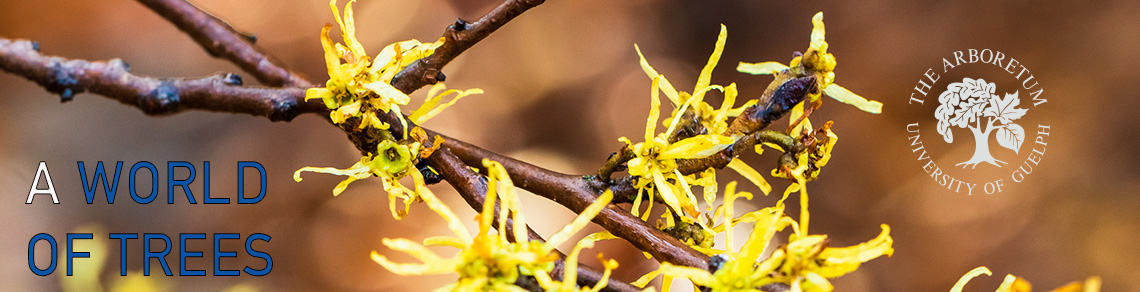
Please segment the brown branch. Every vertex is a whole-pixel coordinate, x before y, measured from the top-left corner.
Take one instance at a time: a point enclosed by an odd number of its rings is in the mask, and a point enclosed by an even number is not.
[[[588,184],[594,179],[563,174],[545,169],[456,140],[450,139],[443,144],[467,164],[472,164],[485,158],[500,162],[511,176],[515,185],[558,203],[577,213],[583,212],[605,189]],[[703,268],[707,266],[709,258],[673,237],[650,225],[618,206],[611,204],[592,220],[614,235],[628,241],[639,249],[648,252],[657,259],[679,265]],[[615,192],[615,200],[619,196]]]
[[[785,141],[774,141],[771,132],[761,131],[773,122],[784,116],[791,108],[804,99],[807,94],[815,90],[815,80],[813,76],[799,78],[779,78],[774,81],[760,98],[760,102],[748,108],[731,123],[728,134],[741,136],[733,146],[705,158],[682,160],[678,161],[678,170],[687,175],[711,168],[723,169],[733,159],[760,142],[779,142],[779,144],[789,144]],[[444,145],[454,151],[460,158],[469,163],[486,158],[499,161],[506,167],[520,187],[545,196],[552,196],[542,189],[531,186],[546,184],[563,177],[574,177],[594,189],[609,189],[615,193],[614,203],[629,202],[636,194],[636,189],[632,185],[632,178],[628,177],[612,180],[608,177],[618,165],[628,159],[631,154],[624,146],[619,152],[608,160],[599,172],[607,175],[591,176],[572,176],[548,170],[457,140],[448,138]],[[569,208],[565,198],[550,198]]]
[[[444,76],[441,72],[442,68],[465,51],[522,13],[545,2],[545,0],[505,0],[504,2],[475,22],[469,23],[461,19],[446,28],[443,34],[444,42],[434,53],[411,64],[396,75],[392,82],[394,87],[406,93],[410,93],[424,86],[444,80]]]
[[[312,84],[300,76],[280,66],[281,62],[270,57],[259,48],[254,45],[256,38],[239,32],[223,21],[207,13],[190,3],[182,0],[138,0],[143,4],[172,23],[181,30],[187,34],[206,50],[212,56],[228,60],[256,78],[263,84],[276,87],[284,86],[291,87],[312,87]]]
[[[138,108],[150,115],[162,115],[175,113],[190,109],[247,114],[266,117],[275,121],[288,121],[302,113],[325,112],[324,106],[320,103],[303,101],[304,89],[296,88],[280,89],[243,87],[240,75],[225,74],[193,79],[175,78],[157,78],[130,74],[128,64],[119,59],[92,62],[41,55],[37,43],[26,40],[0,39],[0,69],[35,82],[51,92],[59,95],[64,102],[71,100],[77,94],[87,92],[99,94]]]
[[[581,212],[606,188],[614,192],[615,202],[626,202],[636,195],[636,189],[632,185],[633,179],[628,176],[613,182],[602,176],[575,176],[552,171],[454,139],[445,138],[445,147],[456,154],[466,163],[476,165],[484,158],[499,161],[506,169],[517,186],[552,200],[576,212]],[[733,159],[759,142],[772,141],[774,135],[768,131],[759,131],[784,115],[813,89],[814,77],[778,80],[761,97],[761,102],[745,110],[730,126],[730,132],[743,136],[731,148],[706,158],[679,161],[678,166],[684,174],[699,172],[711,167],[723,168]],[[658,259],[680,265],[702,268],[707,266],[709,258],[669,235],[657,229],[615,205],[611,205],[593,220],[615,235],[624,239]],[[614,168],[611,162],[607,162],[608,168]],[[619,154],[618,160],[627,155]]]
[[[451,138],[445,138],[444,147],[440,150],[443,156],[457,155],[464,163],[479,166],[483,158],[501,162],[517,186],[552,200],[575,212],[582,212],[600,193],[607,188],[615,192],[615,201],[627,200],[636,194],[636,189],[632,187],[632,177],[627,177],[613,182],[592,176],[573,176],[552,171]],[[766,132],[757,132],[783,116],[809,92],[813,90],[814,76],[805,78],[777,80],[765,93],[758,104],[745,110],[730,126],[730,131],[743,136],[734,146],[716,155],[701,159],[679,161],[679,166],[685,174],[702,171],[710,167],[723,168],[732,159],[756,143],[770,140]],[[620,208],[612,204],[595,218],[594,222],[611,232],[661,260],[681,265],[703,268],[707,266],[709,258]],[[443,163],[437,160],[428,160],[431,164],[444,172],[474,172],[463,167],[463,163]],[[393,115],[384,115],[393,132],[400,133],[403,129]],[[470,185],[455,185],[454,178],[444,177],[462,192],[480,193],[486,190],[470,190]],[[371,149],[369,140],[357,135],[353,140],[360,149]]]

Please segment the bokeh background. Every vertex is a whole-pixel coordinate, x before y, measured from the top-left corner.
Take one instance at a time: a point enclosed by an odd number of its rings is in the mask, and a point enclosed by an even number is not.
[[[690,88],[713,46],[720,22],[728,26],[728,43],[713,83],[737,83],[744,97],[757,97],[771,78],[734,72],[735,62],[782,61],[807,47],[811,15],[824,10],[831,51],[839,59],[838,83],[885,104],[882,115],[871,115],[829,100],[813,119],[834,120],[841,139],[833,159],[812,189],[812,232],[829,234],[834,245],[845,246],[871,239],[886,222],[896,240],[894,257],[872,260],[856,272],[833,281],[838,291],[947,291],[962,274],[979,265],[991,267],[996,276],[975,279],[967,290],[992,292],[1007,272],[1027,278],[1041,291],[1096,274],[1104,279],[1104,291],[1140,291],[1140,201],[1139,100],[1134,92],[1140,61],[1140,1],[810,1],[580,1],[551,1],[521,16],[445,68],[450,88],[485,88],[486,95],[470,97],[425,125],[455,137],[559,171],[589,174],[619,145],[618,136],[640,137],[648,109],[649,81],[639,69],[633,43],[639,44],[653,65],[681,89]],[[267,233],[273,240],[257,247],[273,256],[273,272],[263,277],[153,277],[168,289],[182,291],[218,290],[242,284],[268,291],[424,291],[451,281],[454,276],[396,277],[368,259],[371,250],[394,254],[379,243],[382,237],[422,238],[449,233],[440,220],[420,205],[406,221],[392,220],[378,180],[357,181],[336,199],[329,192],[341,178],[310,173],[302,184],[291,181],[292,171],[304,166],[348,167],[360,156],[340,132],[314,114],[276,123],[250,116],[202,112],[153,117],[109,99],[84,93],[68,104],[21,77],[0,73],[0,214],[0,291],[59,290],[63,265],[50,277],[36,277],[26,267],[27,239],[43,231],[57,237],[91,223],[109,232],[142,233]],[[944,190],[927,177],[911,152],[904,125],[921,120],[934,121],[905,102],[922,73],[955,50],[996,49],[1019,59],[1040,80],[1049,103],[1028,113],[1054,126],[1044,161],[1026,180],[994,195],[965,195]],[[136,74],[167,77],[195,77],[221,72],[242,73],[233,65],[211,57],[172,25],[133,1],[0,1],[0,37],[38,40],[45,54],[93,60],[123,58]],[[233,199],[237,161],[260,161],[269,171],[267,199],[255,205],[228,205],[134,204],[121,186],[117,204],[84,204],[75,161],[124,161],[127,166],[141,160],[156,162],[164,179],[166,161],[212,162],[212,193]],[[326,79],[318,37],[321,25],[333,21],[326,1],[201,1],[194,2],[241,30],[258,35],[258,44],[313,81]],[[357,4],[358,36],[372,54],[388,43],[411,38],[433,41],[456,16],[473,21],[499,1],[362,1]],[[525,196],[531,224],[542,234],[551,234],[575,215],[560,206],[533,196]],[[629,245],[615,240],[597,249],[622,261],[616,277],[627,282],[657,267]],[[38,161],[47,161],[63,204],[23,204]],[[923,142],[944,145],[935,159],[945,167],[974,150],[967,142],[951,148],[931,134]],[[475,216],[448,186],[432,187],[464,218]],[[117,282],[117,241],[112,243],[102,282]],[[130,244],[128,270],[141,270],[141,245],[139,239]],[[771,206],[778,197],[757,197],[740,209]],[[262,261],[245,255],[225,265],[261,267]],[[759,169],[775,163],[772,154],[745,159]],[[191,260],[190,267],[209,268],[209,258]],[[209,254],[209,240],[190,245]],[[193,187],[200,201],[201,179]],[[241,253],[237,242],[225,246]],[[971,140],[959,128],[958,139]]]

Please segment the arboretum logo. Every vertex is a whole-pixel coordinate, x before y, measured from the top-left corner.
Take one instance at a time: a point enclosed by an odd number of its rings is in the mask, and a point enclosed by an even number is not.
[[[1043,160],[1051,129],[1050,124],[1044,120],[1047,100],[1043,95],[1044,90],[1030,70],[1016,60],[999,51],[970,49],[951,53],[950,57],[942,59],[940,70],[932,68],[927,69],[910,95],[908,102],[912,109],[921,114],[919,120],[906,125],[910,149],[925,173],[937,184],[951,191],[968,195],[997,193],[1025,180]]]

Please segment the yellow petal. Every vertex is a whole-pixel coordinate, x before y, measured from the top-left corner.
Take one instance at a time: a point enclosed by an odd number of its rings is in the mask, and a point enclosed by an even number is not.
[[[749,265],[757,260],[763,253],[770,240],[776,232],[781,230],[789,224],[782,220],[784,210],[783,205],[776,205],[778,206],[766,208],[756,212],[757,216],[752,231],[742,247],[736,262],[745,263]]]
[[[818,12],[812,17],[813,29],[811,35],[811,40],[810,47],[819,49],[825,42],[825,29],[823,19],[823,12]]]
[[[889,256],[893,254],[893,247],[892,249],[893,239],[889,236],[890,230],[889,225],[883,224],[881,226],[882,231],[877,237],[867,242],[859,244],[855,246],[839,248],[829,248],[823,251],[820,256],[826,258],[828,263],[857,262],[865,262],[883,255]]]
[[[562,291],[562,283],[555,281],[546,273],[542,272],[538,272],[533,275],[537,281],[540,287],[541,287],[547,291]],[[564,275],[563,281],[567,281]],[[569,260],[567,260],[567,265],[569,265]]]
[[[392,102],[399,105],[406,105],[411,99],[404,93],[400,91],[388,83],[383,81],[377,81],[375,82],[370,82],[363,84],[363,87],[375,93],[383,98],[388,99]],[[381,110],[389,110],[385,108]]]
[[[812,285],[814,289],[809,291],[832,291],[834,288],[826,278],[817,273],[812,272],[808,272],[803,276],[807,282]],[[817,288],[819,290],[813,290]]]
[[[637,287],[643,288],[651,281],[661,274],[661,269],[657,270],[653,270],[643,275],[633,282],[631,284]]]
[[[859,244],[855,246],[838,248],[829,248],[825,249],[820,253],[819,257],[824,258],[827,264],[819,271],[824,275],[831,278],[838,277],[853,271],[858,268],[861,263],[866,262],[883,255],[889,256],[893,254],[893,240],[889,235],[889,226],[885,224],[881,224],[882,231],[879,236],[867,242]]]
[[[439,261],[422,264],[400,264],[391,261],[384,256],[372,250],[371,259],[386,269],[398,275],[425,275],[449,273],[454,271],[454,265],[449,265],[450,261]]]
[[[664,177],[660,170],[654,168],[651,170],[654,184],[663,199],[664,203],[679,214],[684,214],[682,206],[679,200],[673,189],[673,186],[667,183],[664,179]]]
[[[628,170],[629,174],[635,176],[643,176],[649,172],[650,164],[648,157],[636,157],[627,162]]]
[[[662,274],[668,275],[674,277],[683,277],[688,279],[693,282],[693,284],[701,286],[710,286],[716,281],[712,274],[705,270],[686,266],[676,266],[667,262],[661,265],[660,270]]]
[[[711,168],[699,174],[702,178],[699,180],[693,182],[694,184],[701,185],[703,190],[703,198],[706,204],[706,210],[711,210],[714,205],[719,187],[715,179],[715,170]]]
[[[382,76],[382,74],[389,74],[387,73],[395,74],[395,72],[389,72],[392,71],[397,70],[398,62],[397,57],[401,54],[397,49],[398,43],[393,43],[384,47],[379,54],[377,54],[369,71],[372,75]],[[386,79],[381,77],[379,81],[389,81],[392,79]]]
[[[754,75],[776,75],[780,72],[789,68],[789,67],[778,62],[770,62],[752,63],[740,62],[737,67],[737,71]]]
[[[330,78],[334,78],[340,75],[338,71],[340,63],[340,59],[333,43],[329,36],[329,32],[333,26],[327,24],[322,27],[320,39],[324,50],[324,57]],[[332,3],[335,5],[335,1]]]
[[[789,126],[795,125],[796,127],[789,134],[795,137],[799,137],[805,130],[805,128],[810,129],[811,126],[805,127],[808,122],[806,118],[800,120],[804,113],[804,107],[806,102],[800,102],[791,109],[788,114],[788,118]],[[794,124],[798,122],[801,124]]]
[[[346,176],[350,177],[343,181],[333,190],[334,196],[339,194],[346,188],[348,184],[358,179],[362,179],[371,176],[368,166],[359,162],[347,169],[341,169],[326,167],[304,167],[294,172],[294,180],[300,183],[301,179],[300,173],[305,172],[314,172]]]
[[[648,195],[648,203],[646,209],[640,218],[644,221],[648,222],[648,219],[651,213],[654,206],[654,200],[656,196]],[[649,191],[644,188],[639,188],[639,198],[643,193]],[[650,258],[649,254],[642,252],[649,258]]]
[[[1050,291],[1051,292],[1100,292],[1101,281],[1100,277],[1093,276],[1088,278],[1083,282],[1072,282],[1063,286]]]
[[[744,110],[754,105],[758,102],[758,99],[751,99],[741,106],[737,108],[730,109],[727,116],[730,117],[736,117],[740,115]]]
[[[596,284],[592,288],[586,291],[593,292],[598,292],[605,288],[608,284],[609,279],[612,273],[612,270],[617,268],[618,264],[616,260],[610,259],[603,259],[601,252],[598,255],[598,260],[602,262],[604,267],[603,275]]]
[[[362,44],[357,39],[355,35],[355,26],[352,5],[356,0],[350,0],[345,7],[343,20],[339,15],[335,4],[337,0],[332,0],[330,4],[338,23],[341,27],[344,41],[354,55],[358,57],[366,56],[366,54]]]
[[[411,39],[405,41],[399,42],[398,45],[402,50],[399,55],[400,55],[398,62],[398,69],[401,69],[415,61],[423,58],[429,55],[433,52],[435,47],[434,44],[425,45],[415,39]]]
[[[803,178],[799,176],[796,176],[798,186],[800,194],[800,204],[801,208],[800,215],[800,220],[798,228],[801,232],[800,233],[804,235],[808,234],[808,227],[810,219],[808,205],[809,207],[809,201],[808,194],[806,190],[806,185]],[[886,226],[884,223],[884,229]]]
[[[657,121],[660,115],[660,105],[659,92],[658,88],[660,84],[660,78],[654,77],[652,82],[651,101],[651,107],[646,126],[645,137],[645,141],[648,142],[652,140],[655,135]]]
[[[725,196],[723,205],[724,209],[725,218],[723,226],[725,237],[725,249],[732,249],[734,248],[732,227],[733,229],[734,203],[735,199],[739,196],[734,192],[737,184],[736,180],[726,184]],[[751,194],[747,194],[750,200]]]
[[[598,214],[609,205],[613,198],[613,194],[610,190],[606,190],[605,192],[596,198],[593,202],[568,224],[549,237],[548,241],[544,245],[544,250],[552,250],[571,236],[582,229]],[[592,247],[592,240],[590,244]]]
[[[440,91],[445,91],[446,94],[446,86],[443,82],[438,82],[430,87],[425,100],[423,104],[418,108],[412,112],[409,116],[413,121],[417,123],[418,117],[422,115],[432,108],[436,106],[445,95],[445,94],[440,94]]]
[[[439,261],[442,259],[433,252],[420,244],[404,238],[382,238],[382,244],[394,250],[406,253],[425,263],[430,263]]]
[[[680,98],[678,92],[668,80],[662,75],[657,72],[653,67],[649,65],[644,56],[637,45],[635,43],[635,49],[639,55],[641,67],[650,79],[660,78],[659,85],[654,85],[654,88],[660,88],[675,106],[681,104]]]
[[[697,200],[695,196],[691,191],[691,187],[683,177],[679,170],[675,169],[673,171],[677,178],[679,183],[681,184],[680,188],[686,193],[686,200],[682,201],[681,204],[684,209],[683,210],[687,213],[683,214],[680,214],[682,219],[686,219],[686,217],[691,219],[695,219],[699,217],[700,213],[696,208]],[[691,221],[690,219],[685,221]]]
[[[734,170],[753,183],[760,188],[764,195],[768,195],[771,190],[771,185],[764,179],[760,173],[739,159],[734,159],[729,162],[728,167]]]
[[[717,121],[723,121],[727,119],[737,96],[738,92],[737,87],[735,83],[731,83],[730,85],[724,88],[724,99],[720,108],[716,110],[713,119]],[[723,129],[716,129],[714,132],[711,128],[709,133],[718,134],[722,134],[727,128]]]
[[[340,107],[335,110],[335,113],[338,115],[342,122],[349,117],[354,117],[359,115],[362,104],[359,100]]]
[[[594,241],[587,239],[583,239],[577,243],[570,254],[566,256],[564,274],[560,289],[563,291],[569,291],[576,286],[578,263],[578,258],[582,249],[594,247]],[[543,288],[549,289],[552,287],[546,286]],[[599,285],[605,285],[599,283]]]
[[[974,269],[970,271],[961,277],[951,289],[950,292],[961,292],[965,285],[973,278],[983,274],[988,275],[992,275],[991,271],[986,267],[982,266]]]
[[[776,270],[784,262],[786,258],[786,254],[783,249],[775,249],[769,257],[765,259],[758,265],[756,265],[754,275],[765,275],[770,273]],[[753,267],[745,267],[750,269]]]
[[[594,241],[598,241],[619,238],[608,231],[600,231],[586,236],[585,238],[588,238]]]
[[[731,137],[719,135],[700,135],[687,138],[670,145],[658,155],[657,159],[684,159],[703,158],[721,151],[735,143],[735,139]]]
[[[462,249],[469,245],[470,241],[466,242],[458,238],[449,236],[435,236],[424,239],[423,245],[428,246],[447,246]]]
[[[725,25],[721,24],[720,28],[720,32],[712,54],[710,56],[708,61],[705,66],[701,71],[693,92],[697,92],[708,86],[711,81],[711,75],[713,70],[717,64],[723,52],[727,34],[727,29]]]
[[[411,114],[410,119],[417,124],[421,124],[426,121],[437,115],[447,108],[455,104],[460,99],[469,95],[480,94],[484,93],[483,89],[475,88],[461,91],[459,90],[448,90],[438,95],[436,95],[427,101]],[[448,102],[436,107],[438,103],[445,95],[456,94],[456,96]],[[443,86],[442,81],[431,88],[436,88],[436,86]],[[429,92],[430,97],[433,92]]]
[[[524,242],[529,241],[524,215],[521,213],[522,208],[521,203],[516,195],[513,183],[510,178],[508,173],[500,163],[487,159],[483,159],[482,163],[487,170],[488,176],[488,191],[487,196],[497,195],[502,202],[501,207],[499,221],[500,226],[499,230],[503,230],[503,226],[507,220],[508,212],[512,217],[512,229],[515,240]]]
[[[418,185],[416,187],[420,197],[430,209],[434,211],[446,221],[449,227],[459,238],[463,243],[469,243],[472,241],[472,237],[467,228],[450,209],[450,208],[439,199],[426,186]]]
[[[1030,283],[1022,278],[1009,274],[1007,274],[1003,281],[995,292],[1031,292],[1031,287]]]
[[[343,180],[334,187],[333,192],[333,196],[337,196],[345,190],[349,184],[353,182],[358,179],[352,177],[350,177]]]
[[[837,142],[838,138],[834,132],[829,129],[825,130],[825,134],[828,138],[827,142],[818,149],[821,154],[820,158],[816,161],[817,167],[822,167],[826,165],[831,157],[831,152]]]
[[[881,113],[882,107],[882,103],[877,101],[870,101],[854,93],[847,89],[836,84],[832,84],[824,88],[824,93],[841,102],[852,105],[864,111],[875,114]]]

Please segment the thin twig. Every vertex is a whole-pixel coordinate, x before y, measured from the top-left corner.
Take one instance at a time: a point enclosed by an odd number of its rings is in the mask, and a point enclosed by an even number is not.
[[[119,59],[92,62],[41,55],[37,43],[26,40],[0,39],[0,69],[38,83],[50,92],[60,95],[62,101],[70,101],[77,93],[88,92],[99,94],[138,108],[150,115],[162,115],[176,113],[188,109],[247,114],[266,117],[275,121],[288,121],[303,113],[325,112],[324,106],[318,102],[303,102],[304,89],[297,88],[277,89],[240,86],[242,82],[239,75],[225,74],[193,79],[175,78],[158,78],[134,75],[130,73],[129,65]]]
[[[633,150],[629,149],[628,144],[611,155],[599,170],[598,173],[599,179],[606,181],[610,180],[612,174],[617,171],[621,171],[625,169],[624,164],[635,157]]]
[[[465,51],[522,13],[545,2],[545,0],[507,0],[475,22],[469,23],[461,19],[447,27],[443,35],[444,43],[430,55],[411,64],[396,75],[392,82],[394,87],[406,93],[410,93],[420,88],[443,80],[442,68]]]
[[[256,37],[240,33],[223,21],[207,13],[190,3],[182,0],[138,0],[143,4],[165,18],[196,41],[200,45],[212,56],[228,60],[256,78],[263,84],[278,87],[282,86],[303,88],[312,87],[312,84],[297,74],[282,67],[281,62],[270,57],[254,44]]]

